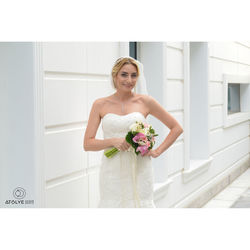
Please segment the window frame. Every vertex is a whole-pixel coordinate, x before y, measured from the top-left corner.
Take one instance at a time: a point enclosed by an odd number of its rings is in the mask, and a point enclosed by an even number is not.
[[[250,104],[248,104],[249,108],[249,111],[242,111],[232,114],[228,114],[228,84],[240,84],[240,104],[242,107],[242,102],[244,102],[241,97],[242,97],[242,85],[245,84],[250,84],[250,75],[241,75],[223,74],[223,127],[226,128],[230,127],[250,119]],[[250,92],[250,85],[248,91]]]

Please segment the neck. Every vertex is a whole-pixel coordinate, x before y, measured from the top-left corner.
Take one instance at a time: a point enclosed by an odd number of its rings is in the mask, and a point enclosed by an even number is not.
[[[131,92],[125,92],[115,91],[117,92],[113,95],[117,97],[115,98],[117,98],[121,101],[125,101],[134,96],[134,93],[130,91]]]

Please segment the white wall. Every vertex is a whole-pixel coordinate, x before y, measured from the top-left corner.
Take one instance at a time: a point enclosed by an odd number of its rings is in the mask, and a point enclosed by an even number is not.
[[[183,147],[178,142],[169,149],[167,153],[169,162],[171,161],[170,152],[173,152],[172,162],[168,165],[170,174],[169,178],[171,182],[164,197],[156,202],[157,207],[181,207],[186,206],[191,203],[200,195],[204,192],[209,185],[212,186],[221,179],[234,171],[244,165],[249,165],[249,120],[227,128],[223,128],[223,74],[250,74],[250,43],[246,42],[242,43],[238,42],[211,42],[208,44],[209,58],[209,80],[208,85],[209,93],[209,132],[210,156],[212,160],[205,169],[196,175],[190,181],[184,182],[185,173],[181,170],[184,167],[182,159],[184,155]],[[167,43],[167,70],[168,86],[174,86],[166,88],[169,103],[168,110],[176,109],[179,115],[181,114],[185,97],[188,93],[183,93],[183,84],[188,84],[184,80],[184,68],[188,66],[184,64],[184,56],[183,43],[172,43]],[[186,175],[191,173],[186,172]]]
[[[184,127],[184,69],[183,60],[184,62],[183,43],[181,42],[165,42],[166,50],[166,80],[167,78],[165,89],[166,93],[165,94],[166,98],[165,102],[167,111],[179,122],[182,127]],[[172,146],[167,150],[165,154],[166,160],[166,164],[168,168],[169,178],[173,176],[184,168],[184,134],[181,134]],[[166,131],[169,132],[169,130]]]
[[[44,79],[45,105],[45,162],[46,184],[46,207],[96,207],[99,198],[98,181],[98,175],[100,160],[103,151],[97,152],[85,152],[83,149],[83,139],[89,114],[93,101],[100,97],[109,95],[112,91],[108,77],[114,61],[120,56],[120,53],[126,53],[122,43],[114,42],[65,42],[56,43],[51,42],[43,44]],[[102,138],[101,123],[97,133],[97,138]]]
[[[209,83],[210,91],[210,110],[211,122],[210,127],[211,149],[211,155],[217,155],[228,149],[231,145],[238,145],[238,143],[248,140],[249,132],[249,120],[245,122],[237,124],[228,128],[224,129],[223,126],[223,112],[222,108],[223,102],[223,96],[222,92],[223,86],[223,74],[228,74],[241,75],[250,74],[250,43],[246,42],[242,43],[238,42],[225,42],[223,43],[219,42],[215,43],[209,43],[210,55],[210,85]]]

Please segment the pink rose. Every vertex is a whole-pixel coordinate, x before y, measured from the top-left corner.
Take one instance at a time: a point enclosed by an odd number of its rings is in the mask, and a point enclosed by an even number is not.
[[[148,148],[145,144],[144,146],[138,146],[136,150],[137,153],[139,150],[142,156],[146,154],[148,152]]]
[[[139,140],[147,140],[146,136],[142,133],[137,133],[135,137],[133,137],[133,141],[136,143],[138,143]]]

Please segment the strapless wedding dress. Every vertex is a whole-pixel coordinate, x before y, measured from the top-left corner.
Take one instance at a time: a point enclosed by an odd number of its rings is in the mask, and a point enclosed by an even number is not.
[[[107,158],[104,154],[102,157],[102,163],[100,168],[99,179],[100,199],[98,207],[103,208],[112,208],[121,207],[125,208],[142,207],[155,208],[153,197],[153,171],[150,156],[135,155],[135,153],[130,151],[120,151],[111,158]],[[113,113],[109,113],[104,116],[102,120],[102,126],[104,138],[125,137],[129,129],[130,125],[138,121],[142,121],[146,122],[146,119],[142,113],[138,112],[133,112],[126,115],[118,115]]]

